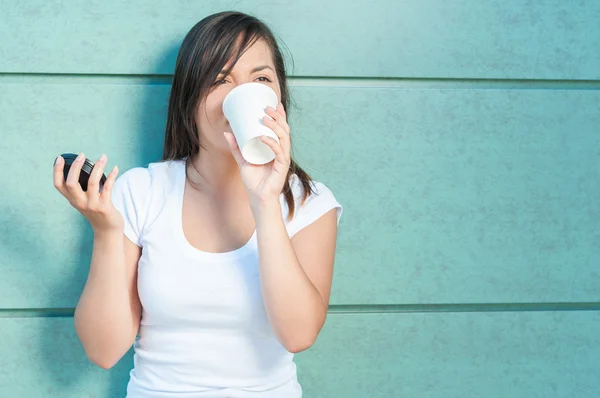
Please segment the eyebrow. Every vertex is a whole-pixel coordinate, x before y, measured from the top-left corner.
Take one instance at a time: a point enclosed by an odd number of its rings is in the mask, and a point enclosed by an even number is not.
[[[265,69],[270,69],[274,72],[273,68],[271,66],[267,65],[260,65],[262,66],[255,67],[251,72],[251,73],[255,73],[261,71]]]
[[[256,67],[250,71],[251,74],[262,71],[262,70],[269,69],[274,72],[275,72],[273,68],[271,66],[267,65],[261,65]],[[226,71],[225,69],[218,74],[220,75],[224,75]]]

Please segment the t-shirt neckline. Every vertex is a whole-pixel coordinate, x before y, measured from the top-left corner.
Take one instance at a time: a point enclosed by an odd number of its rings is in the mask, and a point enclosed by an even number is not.
[[[179,160],[178,165],[176,183],[177,187],[176,218],[175,230],[177,231],[178,238],[186,252],[192,256],[198,258],[202,258],[213,261],[226,261],[243,257],[255,251],[256,245],[257,231],[255,227],[253,233],[247,242],[242,246],[231,251],[223,252],[210,252],[204,251],[193,246],[186,238],[183,229],[183,204],[186,181],[186,160]]]

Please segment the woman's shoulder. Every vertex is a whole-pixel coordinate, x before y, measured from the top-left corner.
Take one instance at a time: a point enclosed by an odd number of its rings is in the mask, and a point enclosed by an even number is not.
[[[135,167],[128,170],[118,177],[115,183],[112,196],[115,201],[128,199],[141,208],[150,206],[151,203],[160,207],[163,202],[176,191],[179,174],[184,166],[184,161],[162,161],[148,164],[146,167]]]
[[[294,213],[292,218],[288,220],[289,209],[283,194],[282,197],[283,213],[289,235],[292,236],[305,227],[309,225],[330,210],[336,209],[338,223],[343,211],[343,207],[338,201],[330,188],[323,182],[316,180],[312,180],[306,184],[294,173],[290,178],[290,188],[293,194],[294,202]],[[305,196],[306,189],[305,185],[310,188]]]
[[[292,192],[295,201],[300,203],[304,202],[304,197],[306,190],[305,188],[308,187],[309,189],[307,196],[307,200],[312,198],[314,196],[329,195],[333,195],[332,190],[324,183],[318,180],[311,179],[307,184],[303,183],[303,182],[297,174],[292,174],[289,180],[290,188]]]
[[[140,166],[131,168],[122,174],[117,180],[116,185],[128,186],[130,189],[139,190],[149,190],[153,186],[167,185],[176,179],[177,173],[181,168],[184,161],[178,160],[170,160],[150,163],[144,167]]]
[[[112,201],[115,207],[121,214],[125,221],[125,233],[133,242],[141,246],[141,237],[150,227],[162,212],[169,198],[177,187],[178,174],[183,166],[181,161],[166,161],[151,163],[145,167],[135,167],[128,170],[119,177],[115,183],[112,195]]]

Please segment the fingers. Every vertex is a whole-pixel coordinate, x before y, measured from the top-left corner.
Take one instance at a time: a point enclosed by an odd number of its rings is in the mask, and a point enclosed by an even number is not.
[[[106,203],[106,198],[110,198],[110,193],[107,193],[103,185],[101,194],[100,189],[100,180],[104,174],[104,170],[106,166],[107,159],[106,155],[102,155],[98,160],[92,169],[92,171],[88,180],[87,195],[88,202],[86,207],[90,210],[94,211],[99,209],[101,205]]]
[[[88,182],[87,189],[88,207],[91,209],[96,209],[100,202],[99,184],[101,176],[103,175],[105,166],[107,161],[107,157],[103,154],[95,164],[89,177]]]
[[[109,174],[103,186],[101,195],[100,196],[100,202],[105,204],[111,201],[113,188],[117,177],[119,173],[119,170],[117,166],[114,166],[112,170]]]
[[[285,114],[279,111],[272,108],[268,107],[266,111],[267,115],[263,119],[263,123],[268,127],[275,132],[279,139],[284,152],[288,156],[289,156],[291,144],[290,139],[290,129],[285,118]],[[278,107],[278,109],[283,110],[281,103]]]
[[[79,181],[80,172],[85,160],[85,155],[82,153],[77,156],[77,157],[71,165],[66,181],[66,187],[69,196],[67,197],[70,201],[73,204],[80,208],[85,206],[87,199],[85,194],[80,186]]]
[[[229,145],[232,154],[235,160],[239,167],[242,167],[245,163],[246,162],[241,153],[241,151],[237,142],[234,135],[233,134],[228,132],[224,132],[224,135]]]
[[[285,132],[288,136],[290,132],[290,128],[287,122],[285,112],[282,105],[280,103],[276,109],[269,107],[266,108],[266,114],[272,118],[278,125],[280,125],[284,132]],[[270,120],[272,119],[266,118],[264,120]]]
[[[266,136],[262,136],[261,141],[267,145],[272,149],[275,154],[275,161],[283,166],[286,171],[289,164],[289,158],[286,154],[281,145],[274,139]]]
[[[82,152],[72,163],[66,181],[64,178],[65,159],[60,156],[55,161],[53,177],[54,177],[54,185],[59,192],[68,199],[69,203],[88,219],[94,228],[94,224],[103,227],[109,226],[112,227],[122,226],[122,220],[112,203],[113,188],[119,171],[116,165],[106,179],[100,192],[99,185],[105,169],[107,161],[106,155],[102,155],[93,167],[88,180],[88,187],[87,192],[84,192],[79,183],[79,178],[82,168],[85,163],[85,156]],[[118,223],[118,219],[121,219],[121,224]]]
[[[65,162],[61,155],[57,157],[53,170],[53,180],[55,188],[64,196],[67,197],[68,193],[65,182],[64,175],[64,168]]]
[[[284,108],[282,103],[279,103],[278,108],[277,106],[277,111],[281,113],[287,121],[287,117],[286,112]]]

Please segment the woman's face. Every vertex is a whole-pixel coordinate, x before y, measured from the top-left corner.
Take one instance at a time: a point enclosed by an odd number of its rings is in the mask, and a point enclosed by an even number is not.
[[[200,104],[196,112],[196,123],[199,134],[200,143],[208,149],[231,153],[223,133],[232,132],[229,124],[222,111],[223,100],[230,91],[239,85],[250,82],[258,82],[269,86],[276,92],[279,102],[281,101],[281,92],[274,66],[272,52],[264,40],[260,39],[248,48],[235,65],[232,71],[226,78],[219,74],[210,92]]]

